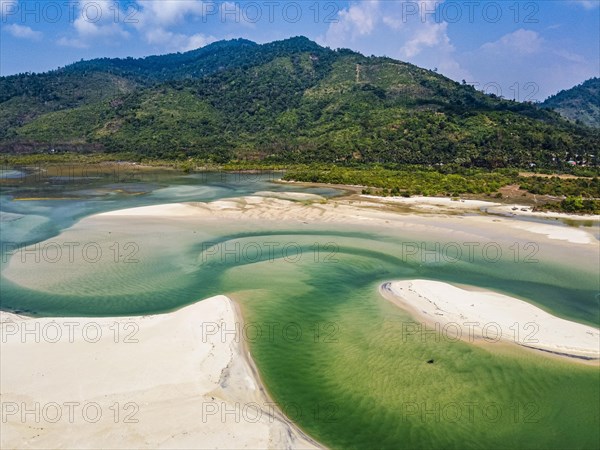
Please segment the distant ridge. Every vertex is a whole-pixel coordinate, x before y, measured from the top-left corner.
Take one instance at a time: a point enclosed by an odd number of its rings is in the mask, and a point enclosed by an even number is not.
[[[596,127],[600,127],[600,78],[594,77],[570,89],[561,91],[555,95],[550,97],[543,102],[541,106],[545,108],[551,108],[570,120],[577,121],[589,126]]]

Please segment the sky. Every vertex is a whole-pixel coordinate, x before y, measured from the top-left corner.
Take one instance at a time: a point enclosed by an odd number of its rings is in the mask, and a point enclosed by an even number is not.
[[[0,75],[51,70],[79,60],[101,57],[139,57],[192,50],[218,40],[242,37],[260,43],[302,35],[331,48],[349,48],[367,55],[387,56],[434,70],[457,81],[465,80],[480,90],[520,101],[542,101],[549,96],[600,74],[600,0],[477,1],[431,0],[410,1],[402,0],[323,1],[310,0],[281,1],[135,0],[0,0]]]

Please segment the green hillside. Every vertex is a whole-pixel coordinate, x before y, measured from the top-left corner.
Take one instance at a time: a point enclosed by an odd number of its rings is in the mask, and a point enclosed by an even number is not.
[[[419,164],[451,163],[488,168],[535,165],[553,168],[572,160],[589,164],[596,162],[599,140],[598,131],[566,120],[555,112],[485,94],[433,72],[389,58],[367,57],[352,51],[323,48],[303,37],[261,45],[244,40],[222,41],[191,52],[138,59],[102,59],[80,62],[47,74],[27,74],[0,78],[0,152],[19,152],[57,150],[132,152],[160,158],[185,158],[191,156],[217,162],[239,159],[265,159],[284,162],[385,162]]]
[[[600,78],[593,78],[568,90],[564,90],[549,98],[543,102],[542,107],[553,109],[565,117],[589,126],[596,127],[600,127]]]

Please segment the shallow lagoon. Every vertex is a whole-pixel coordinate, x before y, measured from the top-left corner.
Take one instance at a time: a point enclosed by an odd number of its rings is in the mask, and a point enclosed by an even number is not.
[[[267,386],[281,408],[317,439],[332,448],[488,448],[594,448],[600,438],[596,425],[600,415],[600,378],[598,368],[497,345],[483,348],[429,334],[406,332],[414,323],[408,315],[379,296],[377,286],[388,279],[428,278],[498,290],[533,302],[561,316],[598,326],[597,268],[594,262],[575,263],[566,246],[542,247],[533,265],[509,254],[510,239],[498,240],[505,253],[501,260],[436,258],[432,250],[444,236],[416,231],[322,225],[299,225],[236,221],[196,225],[177,220],[137,222],[135,228],[115,220],[96,221],[93,230],[79,219],[98,212],[152,204],[229,198],[267,190],[307,190],[231,175],[166,176],[126,183],[115,179],[55,180],[46,185],[3,187],[0,201],[3,243],[32,243],[47,239],[61,243],[63,229],[70,240],[97,242],[108,256],[96,263],[73,265],[43,261],[24,268],[3,264],[2,290],[2,308],[44,315],[126,315],[168,311],[218,293],[228,294],[241,304],[246,321],[241,330]],[[407,253],[406,243],[428,242],[427,255]],[[15,197],[39,198],[38,194],[71,199],[14,201]],[[334,196],[335,190],[308,190],[310,192]],[[130,242],[138,246],[134,256],[124,247]],[[116,263],[114,257],[113,244],[118,243]],[[138,262],[127,263],[129,255]]]

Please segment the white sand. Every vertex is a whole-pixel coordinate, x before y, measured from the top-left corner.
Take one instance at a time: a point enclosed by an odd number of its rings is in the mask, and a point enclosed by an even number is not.
[[[595,328],[556,317],[527,302],[508,296],[488,291],[469,291],[446,283],[426,280],[408,280],[385,283],[381,288],[382,295],[412,313],[418,318],[437,328],[441,334],[450,339],[459,337],[470,342],[481,337],[488,342],[508,341],[531,348],[563,354],[595,359],[600,358],[600,331]]]
[[[535,234],[541,234],[546,236],[550,239],[559,240],[563,240],[571,243],[580,244],[590,244],[597,241],[589,232],[584,229],[553,225],[554,224],[544,224],[532,222],[517,221],[513,221],[510,226],[514,228],[522,229]]]
[[[511,205],[498,205],[490,204],[486,211],[491,214],[497,214],[513,216],[521,216],[550,219],[566,219],[574,221],[593,221],[597,222],[600,221],[600,215],[581,215],[556,212],[548,212],[532,211],[531,206],[527,206],[515,204]],[[522,210],[526,208],[526,212]],[[518,208],[515,210],[512,208]]]
[[[405,205],[418,212],[438,213],[440,214],[458,211],[478,211],[494,215],[499,215],[505,217],[516,217],[549,219],[561,219],[570,220],[576,223],[583,221],[595,223],[596,227],[600,225],[600,215],[579,215],[553,212],[533,212],[531,206],[519,205],[505,205],[492,202],[476,200],[455,200],[445,197],[412,197],[408,198],[398,197],[379,197],[362,195],[361,197],[373,199],[379,199],[380,202],[385,203]],[[592,233],[585,229],[565,226],[561,223],[546,222],[548,223],[527,222],[522,220],[513,220],[505,223],[510,227],[527,231],[531,233],[544,235],[550,239],[561,240],[577,244],[588,244],[598,242]]]
[[[307,201],[323,201],[326,199],[323,197],[315,194],[296,192],[281,192],[261,191],[254,194],[256,196],[277,198],[286,200]]]
[[[274,221],[294,221],[310,223],[324,223],[333,222],[353,224],[382,224],[387,222],[406,224],[409,214],[392,211],[385,211],[385,204],[404,204],[411,207],[414,211],[440,215],[450,212],[486,211],[498,204],[489,202],[474,200],[454,201],[448,198],[422,197],[391,197],[383,198],[363,195],[364,201],[329,200],[325,201],[318,196],[300,197],[293,199],[318,200],[311,204],[301,203],[282,198],[278,193],[262,192],[261,196],[257,195],[205,203],[186,203],[148,206],[108,212],[95,216],[145,216],[183,218],[248,219],[254,219]],[[503,217],[499,219],[493,214],[483,216],[465,216],[464,219],[474,223],[489,222],[502,220],[505,227],[523,231],[532,234],[531,239],[535,241],[542,235],[553,240],[560,240],[575,244],[597,245],[598,241],[592,232],[597,230],[600,220],[594,228],[570,227],[560,223],[549,222],[545,223],[530,222]],[[596,221],[595,216],[574,216],[575,218]],[[561,215],[561,218],[571,218],[571,215]],[[449,218],[445,217],[444,222],[450,222]],[[429,220],[430,225],[434,225],[433,221]]]
[[[372,199],[385,203],[389,203],[402,204],[416,209],[425,211],[462,210],[478,210],[492,214],[511,216],[518,216],[548,219],[566,219],[576,221],[600,221],[600,215],[582,215],[557,212],[547,212],[533,211],[531,205],[511,204],[509,205],[490,201],[465,199],[460,198],[456,200],[448,197],[425,197],[421,196],[403,197],[394,196],[388,197],[384,197],[369,195],[361,195],[362,198]]]
[[[423,210],[449,209],[456,210],[477,210],[484,208],[500,205],[501,204],[486,201],[463,199],[454,200],[448,197],[425,197],[421,196],[405,197],[383,197],[368,195],[360,195],[364,198],[374,199],[390,203],[402,204]]]
[[[131,208],[98,214],[95,216],[154,216],[177,217],[188,217],[194,214],[197,210],[192,204],[180,203],[173,203],[171,204],[164,204],[141,207]]]
[[[2,403],[1,448],[303,448],[314,448],[314,444],[283,416],[265,394],[242,342],[236,342],[234,333],[221,333],[224,329],[233,330],[237,320],[234,304],[226,297],[218,295],[169,314],[126,318],[91,318],[29,319],[6,313],[1,313],[1,371],[0,388]],[[101,330],[101,338],[95,342],[97,329]],[[35,412],[23,415],[25,408]],[[34,333],[23,335],[25,328]]]

